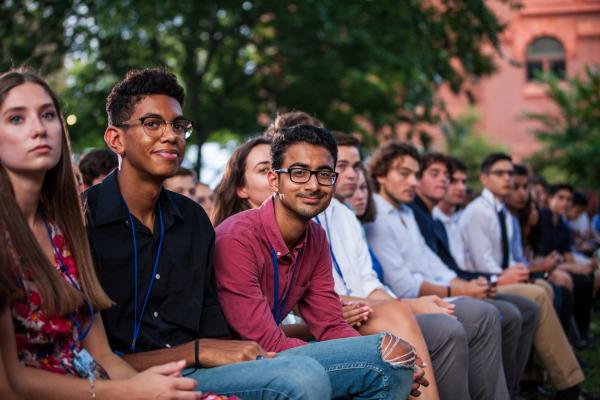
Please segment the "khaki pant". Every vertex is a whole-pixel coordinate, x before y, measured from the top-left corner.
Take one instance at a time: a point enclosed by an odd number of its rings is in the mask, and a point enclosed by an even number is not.
[[[534,284],[511,284],[498,287],[498,292],[522,296],[534,301],[539,307],[539,319],[533,341],[536,352],[541,361],[544,368],[548,373],[552,384],[556,390],[563,390],[581,383],[584,379],[584,375],[561,325],[553,306],[553,294],[551,286],[545,281],[539,280]]]

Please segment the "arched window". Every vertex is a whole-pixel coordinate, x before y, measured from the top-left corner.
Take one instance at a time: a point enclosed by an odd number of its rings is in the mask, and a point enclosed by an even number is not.
[[[527,49],[526,57],[527,79],[529,81],[533,80],[538,73],[551,73],[560,79],[564,79],[566,75],[566,70],[565,51],[561,42],[551,37],[541,37],[532,42]]]

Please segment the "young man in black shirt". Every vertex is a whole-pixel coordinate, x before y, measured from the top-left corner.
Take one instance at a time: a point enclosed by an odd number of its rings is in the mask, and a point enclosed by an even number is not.
[[[198,369],[185,371],[198,381],[200,390],[240,396],[245,399],[285,397],[303,399],[330,398],[331,386],[325,369],[312,358],[297,356],[274,358],[275,354],[266,352],[255,342],[217,339],[230,335],[216,297],[212,260],[215,235],[209,220],[202,208],[191,200],[162,188],[163,181],[174,174],[180,164],[193,123],[184,118],[182,110],[184,94],[174,75],[162,69],[147,69],[128,73],[127,77],[113,88],[107,100],[108,127],[105,133],[106,144],[119,156],[120,168],[84,194],[89,237],[101,283],[116,305],[102,314],[111,346],[136,368],[141,369],[170,361],[185,359],[188,367]]]

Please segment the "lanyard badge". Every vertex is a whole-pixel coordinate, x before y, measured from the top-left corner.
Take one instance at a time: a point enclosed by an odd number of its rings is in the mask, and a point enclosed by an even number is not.
[[[132,352],[136,352],[136,342],[141,330],[141,324],[143,319],[143,315],[147,305],[157,273],[160,257],[164,239],[164,227],[162,211],[159,204],[157,206],[160,225],[160,237],[151,277],[141,310],[138,318],[138,307],[137,303],[138,297],[138,265],[137,242],[133,217],[128,208],[124,199],[122,198],[123,203],[127,211],[130,223],[130,226],[132,233],[134,264],[134,322],[133,327],[132,340],[130,348]]]

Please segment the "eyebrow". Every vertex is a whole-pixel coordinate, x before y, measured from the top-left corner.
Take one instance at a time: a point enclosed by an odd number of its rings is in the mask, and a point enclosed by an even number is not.
[[[155,118],[159,118],[165,120],[165,119],[161,114],[153,113],[147,113],[138,118],[138,120],[144,118],[151,118],[149,117]],[[180,119],[184,119],[183,115],[178,115],[171,121],[175,121]]]
[[[4,115],[11,112],[19,112],[24,111],[28,108],[25,106],[19,106],[15,107],[11,107],[4,111],[3,115]],[[44,103],[37,109],[43,109],[48,108],[50,107],[55,108],[53,103]]]
[[[255,164],[255,167],[259,166],[263,164],[270,164],[270,161],[268,160],[264,160],[266,161],[260,161]]]

